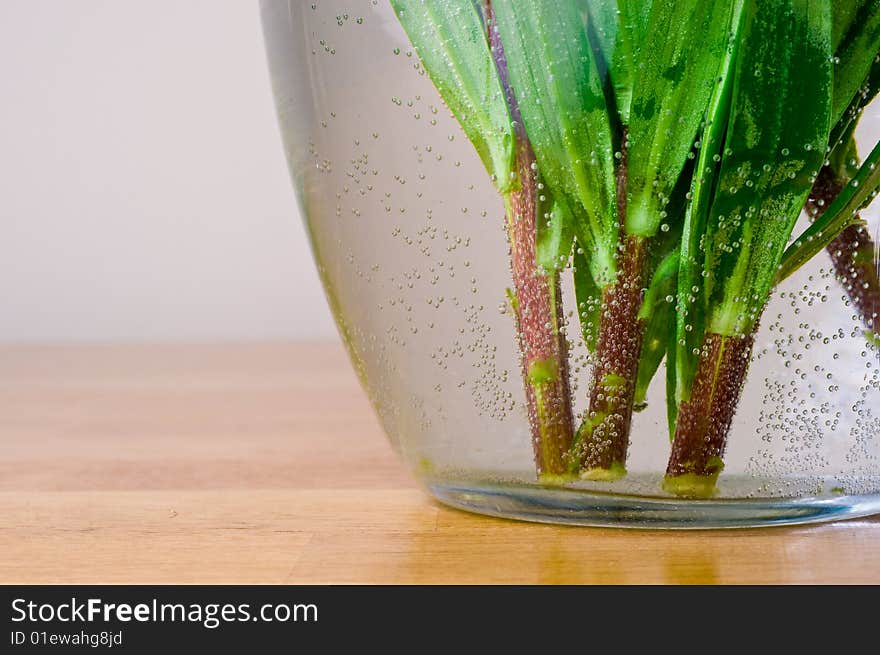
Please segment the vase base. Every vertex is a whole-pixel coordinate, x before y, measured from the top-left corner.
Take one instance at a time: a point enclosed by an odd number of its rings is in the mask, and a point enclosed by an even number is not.
[[[750,528],[835,521],[867,516],[880,513],[880,494],[786,498],[750,498],[685,500],[672,497],[649,497],[522,484],[461,483],[426,481],[428,491],[441,503],[465,511],[502,518],[544,523],[601,527],[664,529]]]

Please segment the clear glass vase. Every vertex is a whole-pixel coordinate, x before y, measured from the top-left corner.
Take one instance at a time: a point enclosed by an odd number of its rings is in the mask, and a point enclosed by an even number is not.
[[[876,4],[671,0],[619,4],[614,0],[358,0],[262,0],[261,10],[278,116],[290,169],[323,284],[351,360],[395,449],[428,491],[443,503],[480,513],[545,522],[632,527],[732,527],[820,521],[880,513],[880,352],[878,348],[878,220],[872,200],[878,123],[874,97]]]

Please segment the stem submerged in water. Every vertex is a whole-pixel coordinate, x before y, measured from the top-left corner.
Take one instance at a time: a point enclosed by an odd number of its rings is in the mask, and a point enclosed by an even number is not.
[[[701,354],[689,399],[680,403],[675,435],[663,485],[665,490],[680,496],[707,497],[714,493],[717,478],[723,468],[723,459],[728,432],[735,414],[748,368],[754,339],[752,334],[740,336],[726,336],[708,332],[704,339]]]
[[[689,400],[680,404],[675,436],[664,483],[665,490],[681,496],[708,497],[714,492],[716,480],[723,467],[723,456],[729,429],[737,407],[747,371],[754,338],[754,332],[745,336],[725,336],[709,333],[704,339],[701,355]],[[864,226],[853,225],[844,229],[826,248],[838,279],[869,333],[877,334],[877,317],[880,310],[880,284],[875,257],[875,246]],[[835,201],[848,181],[839,178],[831,167],[826,165],[820,170],[805,207],[813,218],[818,218]]]
[[[644,325],[639,316],[642,301],[643,277],[647,241],[640,237],[628,236],[623,239],[618,260],[617,280],[603,292],[600,320],[588,413],[577,434],[574,459],[578,464],[582,478],[612,480],[624,476],[637,375]]]
[[[537,474],[545,479],[564,475],[568,469],[566,456],[573,440],[573,426],[569,384],[566,341],[561,329],[563,320],[558,271],[538,272],[536,264],[536,185],[531,168],[533,155],[527,143],[519,143],[517,155],[518,170],[522,181],[521,188],[507,195],[508,214],[507,219],[511,253],[510,258],[514,289],[513,307],[522,362],[522,371]]]
[[[525,132],[515,96],[510,86],[505,54],[494,21],[491,1],[483,4],[490,47],[515,126],[516,150],[516,173],[520,187],[505,195],[511,267],[514,289],[513,306],[521,358],[523,379],[537,474],[544,481],[555,481],[568,474],[568,453],[573,440],[573,428],[566,339],[562,331],[563,317],[558,271],[540,271],[537,262],[537,222],[538,204],[536,159]]]
[[[826,248],[833,264],[836,275],[851,302],[858,312],[867,330],[875,334],[879,332],[878,317],[880,313],[880,277],[875,259],[875,245],[865,227],[860,225],[852,225],[843,230]],[[807,202],[807,209],[812,217],[817,218],[830,206],[844,188],[846,181],[837,178],[830,166],[825,166],[820,171]]]
[[[624,476],[638,368],[644,325],[638,314],[642,304],[647,246],[647,240],[642,237],[624,234],[621,228],[621,241],[618,249],[616,281],[603,291],[596,348],[596,361],[593,372],[587,416],[578,431],[573,451],[572,466],[579,468],[580,476],[586,479],[613,480]],[[621,143],[621,153],[616,172],[617,213],[622,226],[627,212],[626,196],[627,156],[627,131],[624,127]]]

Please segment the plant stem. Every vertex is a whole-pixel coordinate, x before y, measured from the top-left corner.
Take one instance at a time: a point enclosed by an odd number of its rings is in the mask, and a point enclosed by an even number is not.
[[[880,282],[875,256],[875,244],[863,225],[851,225],[842,231],[826,248],[832,261],[837,278],[841,283],[850,301],[855,307],[868,331],[874,333],[879,332],[878,317],[880,310]],[[807,202],[807,209],[812,218],[817,218],[822,215],[842,191],[847,182],[836,175],[830,166],[825,166],[820,171]]]
[[[734,337],[708,332],[705,336],[689,399],[680,403],[675,435],[663,485],[665,490],[680,496],[709,497],[714,492],[716,480],[723,467],[723,457],[728,434],[739,400],[747,371],[754,340],[753,333]]]
[[[537,472],[540,477],[563,476],[568,469],[566,455],[572,443],[573,427],[565,336],[560,329],[563,319],[558,272],[554,271],[545,273],[538,271],[536,263],[536,185],[531,167],[534,157],[527,142],[519,141],[517,151],[517,166],[522,188],[507,195],[507,222],[510,245],[510,258],[515,294],[513,303],[522,365],[522,371]]]
[[[596,352],[596,361],[593,372],[588,413],[577,434],[575,452],[581,476],[586,479],[616,479],[625,474],[625,465],[629,439],[638,365],[644,326],[638,315],[641,306],[646,242],[642,237],[626,236],[621,247],[617,280],[603,292]]]
[[[542,480],[551,481],[565,477],[568,471],[568,454],[573,438],[573,428],[566,339],[562,330],[563,320],[559,275],[557,271],[540,271],[537,262],[537,216],[538,212],[537,167],[534,153],[525,132],[514,93],[510,86],[506,60],[498,32],[495,28],[491,2],[485,1],[484,5],[489,41],[515,127],[516,149],[516,173],[520,186],[505,196],[511,267],[514,289],[513,307],[521,356],[522,372],[537,473]]]
[[[754,339],[754,330],[746,336],[726,336],[710,333],[705,336],[690,398],[680,404],[672,450],[668,464],[664,484],[666,490],[679,496],[708,497],[714,492],[717,477],[723,468],[723,457],[728,433],[734,416],[745,379]],[[880,284],[876,267],[874,243],[862,225],[848,226],[826,247],[838,278],[869,332],[875,333],[877,329],[877,315],[880,310]],[[837,198],[848,182],[836,174],[831,166],[826,165],[820,171],[806,204],[807,210],[814,219],[819,217]]]
[[[624,234],[622,228],[617,260],[617,277],[614,283],[603,290],[596,350],[596,359],[591,384],[588,413],[577,434],[573,462],[579,469],[581,478],[612,480],[624,476],[639,360],[645,323],[639,318],[643,295],[645,266],[648,241],[642,237]],[[617,168],[617,209],[622,225],[626,212],[627,136],[625,127],[621,143],[621,156]]]

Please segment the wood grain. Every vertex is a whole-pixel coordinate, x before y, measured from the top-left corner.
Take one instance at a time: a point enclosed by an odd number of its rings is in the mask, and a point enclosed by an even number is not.
[[[534,525],[471,515],[437,505],[421,492],[394,457],[339,346],[327,344],[0,347],[0,583],[880,583],[880,519],[865,519],[820,526],[720,532],[631,531]]]

